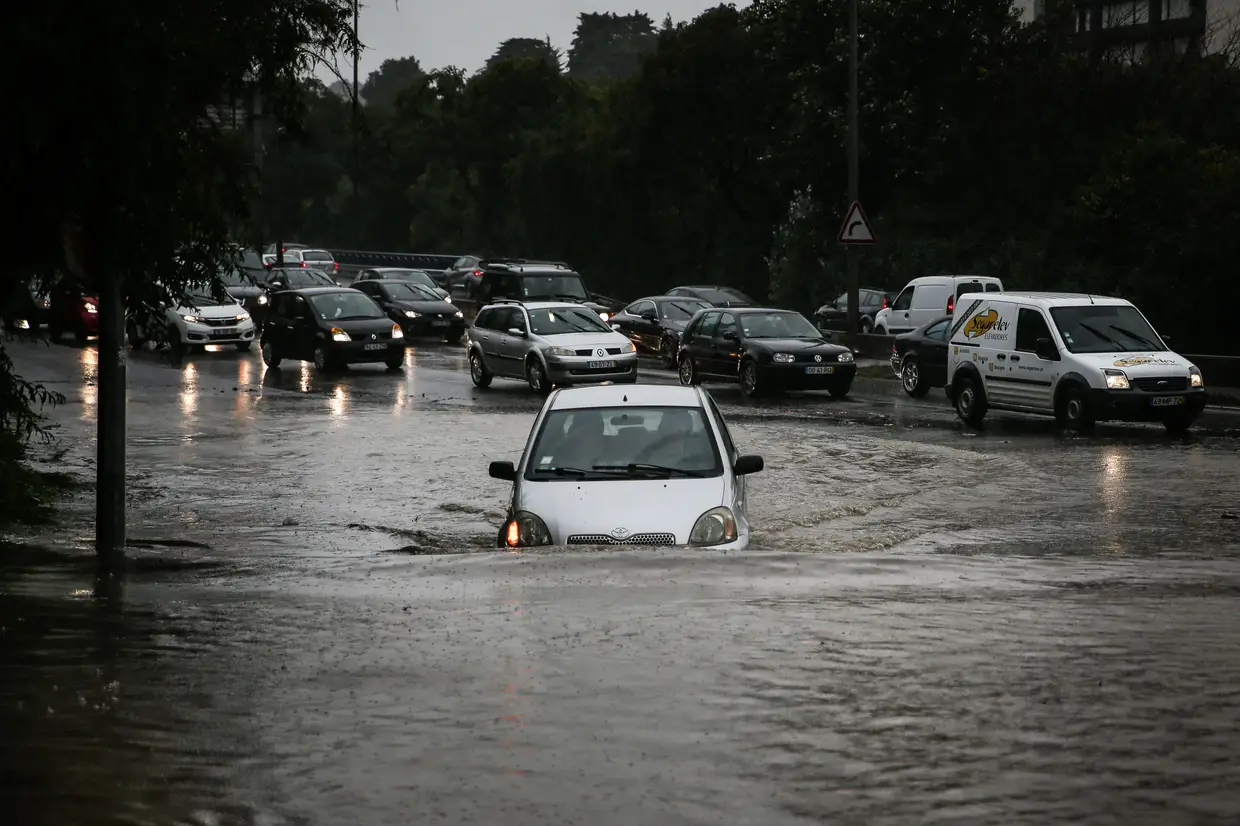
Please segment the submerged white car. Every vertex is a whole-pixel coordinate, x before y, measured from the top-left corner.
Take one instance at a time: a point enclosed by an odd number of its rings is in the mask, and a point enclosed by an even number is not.
[[[761,456],[739,455],[714,400],[699,387],[648,385],[604,385],[558,389],[549,396],[536,420],[519,464],[500,460],[490,464],[491,477],[514,482],[508,517],[498,536],[499,547],[599,545],[686,546],[716,549],[745,549],[749,542],[749,526],[746,510],[746,476],[764,469]]]
[[[176,306],[166,309],[164,321],[167,341],[174,352],[210,344],[233,345],[239,350],[249,350],[256,336],[256,327],[249,313],[232,297],[222,303],[204,289],[191,290]],[[127,336],[132,347],[138,348],[151,338],[150,331],[132,317],[127,324]]]

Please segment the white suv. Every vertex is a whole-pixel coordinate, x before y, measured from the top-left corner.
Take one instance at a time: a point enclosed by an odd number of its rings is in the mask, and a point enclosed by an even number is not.
[[[1087,431],[1099,420],[1161,422],[1174,433],[1188,429],[1206,405],[1202,372],[1185,358],[1171,351],[1139,310],[1128,300],[1101,296],[1040,292],[1008,292],[1000,294],[980,293],[961,295],[950,328],[947,378],[950,396],[960,418],[972,426],[980,425],[989,409],[1053,415],[1061,424]]]
[[[896,335],[919,329],[940,316],[953,314],[960,295],[973,292],[1003,292],[1003,285],[1000,279],[987,276],[963,275],[939,275],[915,278],[900,292],[890,306],[879,311],[874,319],[874,332],[880,335]]]
[[[710,396],[700,388],[658,385],[608,386],[556,390],[547,400],[534,423],[520,462],[500,461],[490,463],[490,476],[514,483],[507,518],[499,533],[498,546],[514,548],[555,545],[691,546],[714,550],[745,549],[750,534],[746,508],[746,475],[764,470],[762,457],[738,454],[721,414]]]

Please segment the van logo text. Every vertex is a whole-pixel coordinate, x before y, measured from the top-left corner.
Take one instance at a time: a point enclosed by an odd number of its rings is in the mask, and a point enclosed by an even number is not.
[[[1009,329],[1010,323],[1001,319],[994,308],[970,318],[964,327],[965,338],[973,338],[980,337],[992,332],[1001,332]]]

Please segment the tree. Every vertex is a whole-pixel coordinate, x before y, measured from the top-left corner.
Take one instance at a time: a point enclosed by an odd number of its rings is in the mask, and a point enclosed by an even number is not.
[[[383,60],[378,69],[370,72],[359,91],[359,96],[368,106],[389,106],[394,104],[399,94],[420,80],[425,74],[415,56]]]
[[[652,19],[644,13],[636,12],[628,15],[617,15],[613,13],[581,13],[568,56],[568,71],[574,76],[594,80],[615,80],[633,75],[640,67],[641,57],[653,51],[657,37]]]
[[[544,41],[532,38],[511,38],[502,42],[496,51],[488,60],[485,68],[490,68],[500,61],[512,59],[534,59],[548,62],[559,70],[562,70],[562,56],[559,50],[553,47],[548,36]]]

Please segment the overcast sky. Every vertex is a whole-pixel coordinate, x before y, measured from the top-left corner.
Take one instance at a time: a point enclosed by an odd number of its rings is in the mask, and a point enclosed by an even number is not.
[[[363,47],[359,74],[362,80],[385,59],[415,55],[426,71],[453,65],[472,73],[481,68],[500,42],[511,37],[550,38],[553,45],[567,53],[580,12],[646,13],[658,24],[669,13],[676,22],[691,20],[707,9],[720,5],[724,0],[502,0],[366,0],[360,10],[360,35]],[[341,73],[348,77],[352,72],[347,55],[340,60]],[[738,7],[749,5],[745,0],[735,0]]]

